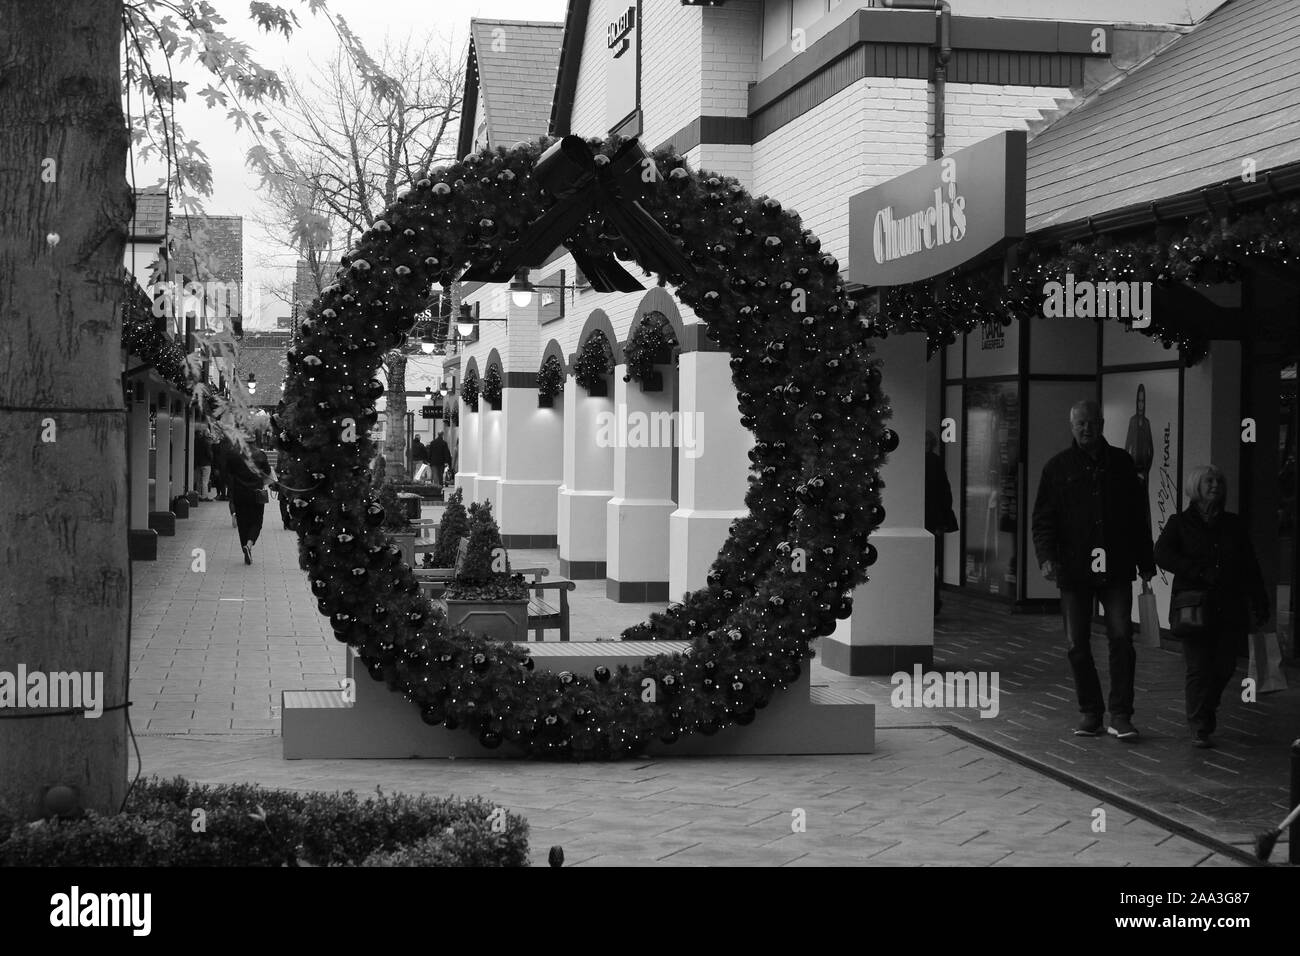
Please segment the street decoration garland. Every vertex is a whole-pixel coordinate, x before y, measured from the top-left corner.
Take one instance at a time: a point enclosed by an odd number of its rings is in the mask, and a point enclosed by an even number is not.
[[[666,357],[677,343],[665,318],[649,316],[641,322],[625,346],[624,351],[627,373],[624,377],[624,381],[645,382],[653,376],[655,363],[667,361]]]
[[[743,424],[755,433],[745,517],[735,520],[703,587],[643,625],[638,635],[689,641],[689,652],[659,655],[634,668],[596,668],[589,674],[534,672],[526,649],[453,628],[421,592],[398,547],[380,531],[384,519],[367,466],[375,448],[366,431],[347,431],[345,422],[365,416],[385,389],[375,376],[384,352],[411,326],[431,284],[453,280],[468,263],[525,232],[556,199],[541,189],[531,174],[545,143],[474,154],[420,182],[387,210],[345,258],[335,280],[309,308],[301,340],[290,352],[286,411],[277,440],[289,485],[300,490],[288,505],[300,537],[300,562],[338,639],[354,646],[367,672],[414,703],[428,724],[468,730],[487,748],[510,742],[525,755],[582,759],[615,758],[637,753],[648,744],[750,723],[799,674],[813,638],[830,634],[851,609],[850,591],[865,580],[876,553],[867,536],[885,520],[878,469],[899,438],[884,423],[891,413],[871,346],[838,277],[839,264],[776,198],[753,197],[733,178],[694,172],[670,149],[649,156],[655,186],[640,198],[641,207],[673,237],[693,268],[692,278],[668,273],[679,298],[708,323],[708,335],[729,354]],[[596,208],[564,242],[570,249],[596,259],[626,249]],[[621,143],[588,140],[599,172]]]
[[[461,392],[462,400],[471,412],[478,412],[480,395],[479,380],[476,370],[472,369],[465,376],[462,385]]]
[[[984,323],[996,322],[1006,326],[1017,320],[1044,319],[1045,284],[1053,282],[1063,283],[1069,274],[1077,281],[1107,282],[1126,281],[1151,282],[1157,287],[1180,283],[1224,283],[1238,280],[1245,261],[1268,260],[1287,270],[1300,261],[1300,201],[1289,201],[1228,217],[1205,214],[1177,224],[1162,224],[1141,238],[1098,237],[1086,240],[1046,244],[1027,240],[1018,245],[1014,259],[1018,264],[1003,281],[1001,264],[883,290],[880,299],[867,303],[864,320],[876,334],[923,330],[931,353]],[[1185,316],[1156,309],[1148,326],[1134,329],[1163,343],[1166,348],[1177,346],[1190,366],[1208,353],[1208,335]]]
[[[492,409],[500,409],[502,397],[502,382],[500,365],[492,364],[487,368],[482,381],[480,397],[487,402]]]
[[[564,371],[558,357],[552,354],[547,357],[539,369],[537,380],[539,398],[545,400],[552,400],[557,396],[562,393],[564,385]]]
[[[129,272],[124,278],[125,292],[123,297],[121,347],[129,354],[154,367],[160,377],[188,396],[193,388],[188,372],[185,352],[158,325],[151,300]]]
[[[603,331],[596,328],[582,344],[574,363],[575,382],[589,392],[598,391],[602,388],[605,379],[613,370],[611,344]]]

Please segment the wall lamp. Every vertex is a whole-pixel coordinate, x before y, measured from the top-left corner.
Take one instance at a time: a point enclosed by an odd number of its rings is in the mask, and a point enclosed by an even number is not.
[[[472,306],[467,303],[460,304],[460,317],[457,322],[457,330],[461,338],[467,338],[474,335],[480,322],[507,322],[507,318],[482,317],[480,313],[480,303],[476,302]]]
[[[563,269],[559,271],[559,285],[544,284],[535,286],[529,279],[529,269],[521,267],[516,273],[514,280],[509,285],[512,301],[515,306],[522,308],[527,307],[531,302],[534,291],[540,289],[559,291],[562,296],[566,289],[573,288],[565,284],[565,274]]]

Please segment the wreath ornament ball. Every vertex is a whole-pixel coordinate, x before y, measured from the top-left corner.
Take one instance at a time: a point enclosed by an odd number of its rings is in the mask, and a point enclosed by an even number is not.
[[[865,329],[838,278],[838,263],[777,199],[750,196],[735,179],[693,171],[669,149],[653,153],[658,178],[640,204],[679,243],[695,274],[659,276],[707,323],[708,336],[729,352],[743,425],[755,433],[745,517],[735,521],[703,588],[624,633],[624,639],[689,641],[689,651],[646,658],[640,667],[588,673],[535,671],[527,650],[450,627],[442,611],[421,595],[415,576],[387,536],[367,465],[375,449],[365,429],[345,430],[345,420],[372,422],[384,385],[375,377],[385,352],[404,338],[433,285],[451,283],[466,267],[519,238],[554,201],[531,175],[547,141],[474,154],[414,184],[343,259],[335,280],[310,307],[300,338],[288,355],[287,407],[276,439],[292,487],[305,489],[290,502],[303,568],[337,638],[353,646],[370,675],[415,703],[426,723],[471,731],[488,748],[507,742],[526,756],[604,760],[635,754],[648,744],[747,723],[799,674],[813,638],[828,634],[852,610],[849,596],[876,557],[867,537],[884,519],[878,469],[897,438],[884,424],[890,412]],[[569,248],[597,256],[627,250],[600,215],[591,215],[566,242]],[[599,166],[622,142],[589,140]],[[473,387],[467,379],[462,396],[472,408]]]

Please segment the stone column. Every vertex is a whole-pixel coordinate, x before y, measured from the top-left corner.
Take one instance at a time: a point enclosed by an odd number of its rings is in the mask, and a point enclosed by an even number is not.
[[[457,467],[456,486],[462,490],[466,505],[471,501],[477,500],[477,482],[480,456],[479,447],[479,413],[472,412],[463,400],[459,398],[459,442]],[[483,402],[480,398],[480,409]]]
[[[171,412],[168,394],[164,388],[155,392],[153,400],[156,404],[155,431],[155,455],[153,508],[149,516],[149,524],[161,535],[175,535],[175,517],[170,507],[172,483],[172,465]]]
[[[607,574],[606,547],[606,505],[613,494],[614,470],[614,449],[598,447],[596,439],[600,413],[613,413],[613,403],[609,397],[592,397],[569,376],[564,391],[563,431],[564,435],[563,481],[557,496],[557,529],[560,575],[574,579],[605,579]]]
[[[887,520],[869,539],[878,551],[878,562],[868,570],[869,581],[854,591],[852,617],[840,623],[834,634],[822,640],[822,660],[826,667],[848,674],[888,674],[910,670],[917,662],[927,669],[933,664],[933,536],[924,529],[926,348],[924,335],[906,334],[875,342],[881,361],[883,387],[894,413],[888,424],[900,437],[900,444],[880,473],[885,486],[882,501]]]
[[[491,502],[494,516],[499,516],[500,510],[498,491],[501,476],[502,444],[504,440],[504,412],[495,409],[480,395],[478,418],[478,429],[479,465],[475,488],[475,500]]]
[[[615,417],[603,421],[596,440],[614,445],[613,497],[607,503],[607,598],[621,602],[666,601],[669,594],[669,517],[676,508],[672,498],[674,420],[670,365],[657,367],[667,381],[663,391],[643,392],[639,383],[622,381],[628,366],[619,364],[615,369]]]
[[[727,352],[688,352],[680,357],[680,435],[678,454],[679,488],[677,509],[670,515],[670,600],[678,600],[685,593],[705,586],[705,578],[729,532],[732,521],[748,513],[744,505],[750,463],[747,456],[753,444],[753,434],[742,427]]]
[[[179,399],[172,398],[172,407],[171,447],[170,451],[171,463],[171,494],[173,499],[184,494],[190,482],[187,476],[193,471],[186,472],[190,462],[187,450],[188,425],[185,418],[184,409]],[[172,509],[178,518],[188,518],[188,500],[183,503],[177,502]]]
[[[508,548],[555,548],[557,543],[557,520],[558,492],[563,478],[564,408],[539,408],[535,374],[510,372],[506,381],[520,381],[521,385],[503,388],[504,432],[503,436],[498,518],[504,545]]]
[[[143,383],[134,381],[129,385],[128,408],[128,447],[130,482],[129,494],[129,552],[131,560],[157,560],[157,532],[150,527],[149,520],[150,505],[149,494],[149,399]],[[137,386],[142,390],[140,402],[135,399]]]

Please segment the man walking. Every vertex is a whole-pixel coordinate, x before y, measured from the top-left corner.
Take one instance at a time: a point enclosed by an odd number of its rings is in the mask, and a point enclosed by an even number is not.
[[[194,465],[196,473],[196,481],[197,493],[200,500],[208,501],[215,500],[215,493],[209,486],[212,470],[212,455],[211,444],[206,433],[206,428],[202,426],[195,430],[194,451]]]
[[[446,470],[452,459],[450,450],[442,434],[438,433],[431,441],[427,450],[427,459],[432,471],[432,481],[437,484],[442,485]]]
[[[1146,582],[1155,574],[1151,533],[1143,513],[1148,507],[1132,456],[1108,444],[1102,434],[1104,422],[1097,402],[1083,399],[1070,409],[1073,446],[1055,456],[1044,466],[1032,517],[1032,532],[1037,558],[1044,576],[1060,587],[1061,607],[1078,702],[1083,717],[1074,734],[1081,736],[1099,736],[1103,731],[1105,710],[1110,712],[1109,733],[1125,741],[1137,740],[1138,732],[1133,726],[1135,652],[1132,641],[1132,586],[1136,570]],[[1108,705],[1103,696],[1091,646],[1091,622],[1096,602],[1102,605],[1108,642],[1110,686]]]

